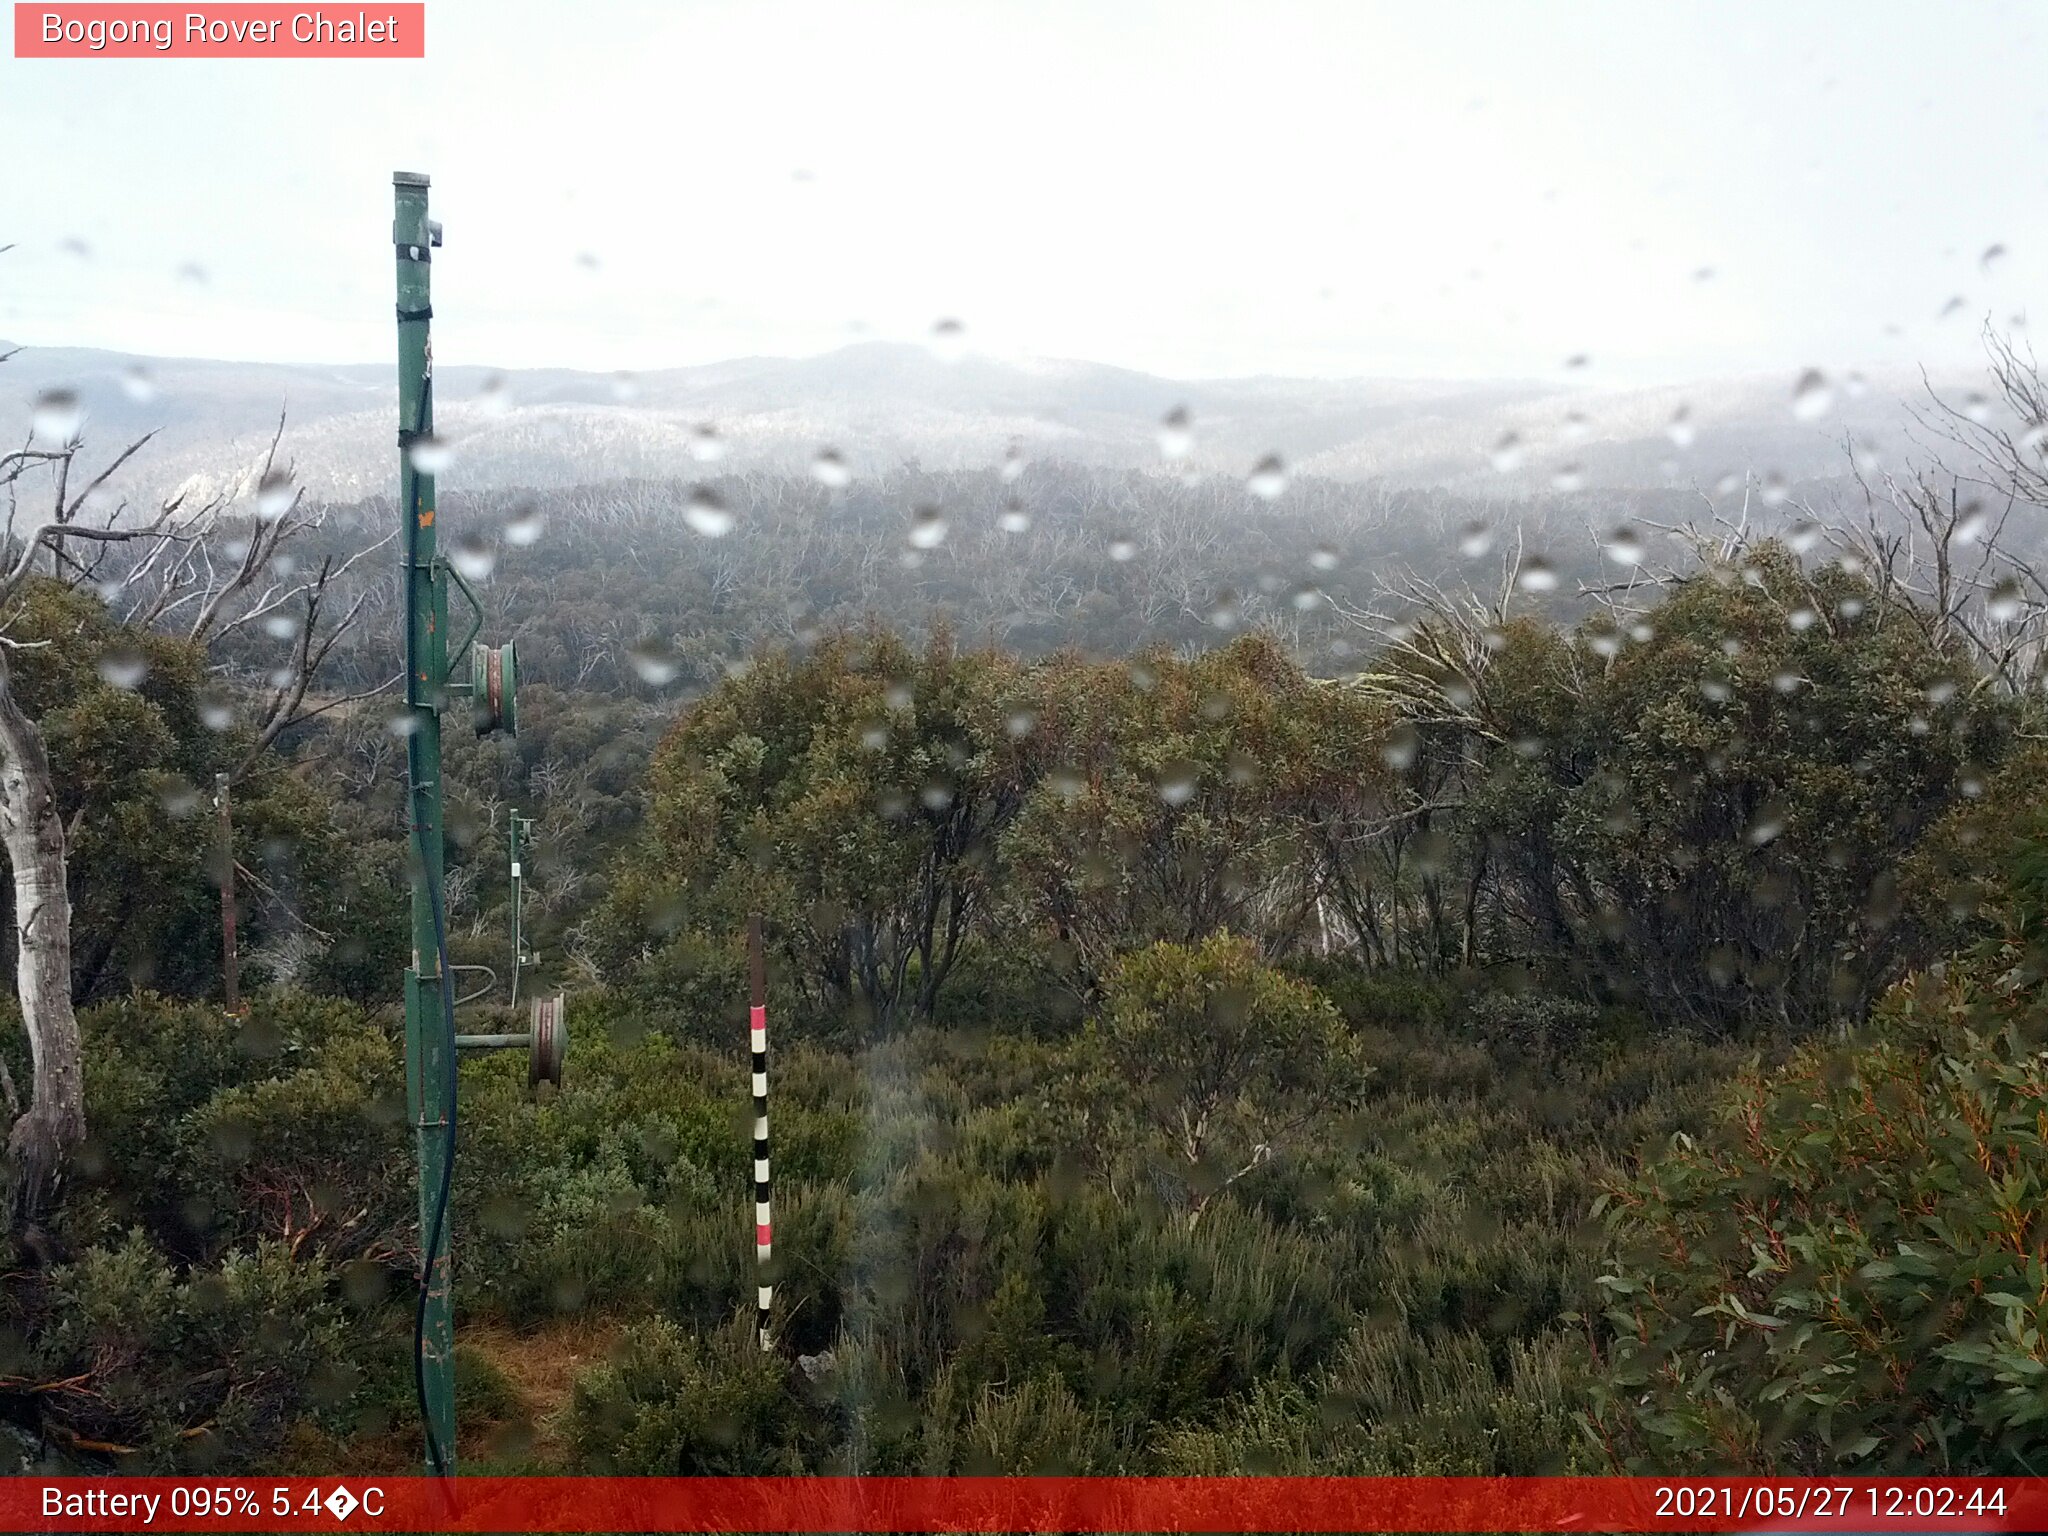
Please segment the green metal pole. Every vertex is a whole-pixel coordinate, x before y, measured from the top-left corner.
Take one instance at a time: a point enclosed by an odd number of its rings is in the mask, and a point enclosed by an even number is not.
[[[429,177],[403,172],[394,175],[400,426],[399,533],[407,631],[406,697],[412,860],[413,961],[405,983],[408,1091],[417,1144],[422,1261],[426,1276],[421,1313],[421,1391],[431,1473],[455,1474],[450,1239],[442,1195],[451,1148],[451,1103],[455,1065],[445,1026],[441,952],[445,946],[444,863],[440,710],[447,691],[446,590],[436,551],[434,478],[417,468],[413,446],[433,432],[430,262],[436,234],[427,218]]]
[[[520,969],[524,955],[522,929],[523,870],[521,856],[521,818],[515,806],[510,812],[509,855],[510,869],[512,958],[510,1003],[516,1008],[518,1001]]]

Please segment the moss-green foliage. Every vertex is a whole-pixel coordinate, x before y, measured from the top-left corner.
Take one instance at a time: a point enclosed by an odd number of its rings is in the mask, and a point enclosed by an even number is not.
[[[1079,1145],[1149,1153],[1154,1167],[1184,1187],[1191,1225],[1217,1193],[1283,1155],[1316,1120],[1355,1105],[1369,1070],[1333,1005],[1309,984],[1259,963],[1253,944],[1224,932],[1193,946],[1159,943],[1127,955],[1107,977],[1101,1023],[1090,1027],[1072,1050],[1078,1070],[1072,1104],[1081,1111],[1072,1133]]]
[[[2048,1099],[2048,1011],[2016,945],[2005,944],[1943,976],[1916,979],[1887,998],[1867,1040],[1848,1047],[1808,1049],[1778,1071],[1748,1070],[1713,1135],[1682,1139],[1611,1195],[1607,1217],[1617,1243],[1614,1267],[1602,1279],[1610,1337],[1599,1424],[1620,1452],[1647,1466],[1688,1464],[1792,1472],[1961,1470],[2035,1474],[2048,1466],[2048,1124],[2041,1107]]]
[[[881,1472],[1246,1470],[1294,1464],[1376,1470],[1527,1472],[1592,1465],[1598,1456],[1578,1425],[1589,1387],[1585,1336],[1566,1316],[1591,1304],[1597,1249],[1584,1217],[1596,1189],[1637,1145],[1691,1122],[1729,1059],[1697,1044],[1633,1056],[1596,1040],[1538,1073],[1406,1019],[1342,1022],[1363,1066],[1356,1115],[1330,1103],[1300,1125],[1288,1149],[1218,1195],[1195,1225],[1134,1120],[1107,1123],[1095,1156],[1078,1157],[1065,1119],[1077,1042],[919,1028],[850,1056],[803,1047],[776,1052],[775,1073],[777,1355],[765,1363],[752,1343],[743,1060],[631,1026],[606,1038],[634,1004],[613,998],[580,1011],[571,1085],[558,1100],[521,1112],[512,1076],[487,1065],[469,1077],[468,1119],[493,1192],[465,1251],[464,1294],[516,1321],[578,1307],[633,1315],[617,1360],[584,1378],[564,1425],[578,1466],[644,1472],[806,1469]],[[1255,968],[1250,974],[1324,1029],[1334,1018],[1315,994]],[[1442,987],[1408,989],[1438,1019],[1459,1006]]]
[[[616,976],[645,956],[679,979],[717,962],[702,934],[736,934],[751,910],[770,915],[783,976],[816,1016],[851,1021],[857,1034],[911,1015],[930,1017],[942,985],[987,905],[996,839],[1022,803],[1020,747],[1009,722],[1021,707],[1015,662],[998,652],[959,652],[944,635],[918,651],[878,630],[859,639],[839,638],[807,657],[767,656],[707,700],[662,744],[650,769],[649,838],[620,874],[615,894],[591,935],[597,954]],[[687,911],[693,929],[674,939]]]
[[[44,1269],[17,1250],[4,1293],[9,1361],[4,1375],[60,1447],[112,1456],[138,1470],[263,1464],[300,1422],[341,1434],[368,1403],[366,1382],[390,1383],[400,1369],[396,1318],[377,1311],[386,1266],[409,1262],[409,1144],[402,1127],[402,1071],[395,1041],[351,1004],[275,992],[253,998],[246,1019],[141,993],[83,1012],[90,1140],[74,1164],[72,1190],[41,1245]]]
[[[1954,814],[1917,870],[1931,897],[1922,914],[1980,936],[1968,950],[1892,989],[1862,1036],[1805,1050],[1777,1069],[1750,1066],[1707,1135],[1680,1138],[1603,1197],[1613,1251],[1602,1284],[1607,1334],[1595,1425],[1616,1458],[1643,1466],[1702,1466],[1794,1472],[1948,1470],[2038,1473],[2048,1466],[2048,1230],[2042,1214],[2048,1183],[2048,949],[2048,822],[2037,781],[2002,777],[1996,802]],[[1969,900],[1952,908],[1941,892],[1966,889]]]
[[[577,941],[608,982],[574,996],[567,1085],[532,1095],[516,1052],[465,1062],[455,1212],[457,1310],[473,1342],[458,1361],[465,1428],[553,1411],[501,1464],[631,1472],[1383,1472],[1501,1474],[1665,1466],[2041,1470],[2044,1305],[2040,1045],[2048,857],[2025,758],[1996,775],[2012,712],[1964,686],[1960,660],[1841,571],[1805,572],[1772,548],[1679,586],[1641,639],[1517,620],[1476,644],[1473,677],[1377,673],[1360,689],[1315,684],[1270,636],[1133,663],[1014,656],[870,633],[764,659],[720,686],[668,736],[642,793],[588,722],[555,700],[547,734],[593,767],[549,792],[586,846],[627,844]],[[396,1021],[334,997],[263,990],[246,1020],[121,985],[151,973],[176,997],[206,989],[218,918],[186,792],[233,743],[209,743],[195,658],[157,641],[140,687],[106,683],[92,658],[126,642],[82,599],[38,589],[32,600],[93,644],[22,653],[22,679],[75,783],[90,1137],[57,1214],[5,1257],[0,1405],[68,1451],[140,1468],[290,1466],[322,1452],[412,1461],[408,1346],[417,1213]],[[245,792],[252,857],[334,938],[299,976],[345,997],[386,998],[396,971],[403,854],[388,832],[343,856],[330,803],[308,783],[264,771]],[[777,1349],[756,1349],[742,918],[770,915]],[[456,755],[457,868],[479,871],[528,760],[495,746]],[[586,1328],[618,1346],[554,1402],[531,1402],[502,1340]],[[1981,945],[1889,994],[1867,1039],[1777,1059],[1920,960]],[[377,782],[382,727],[361,719],[334,733]],[[454,942],[483,952],[494,902],[472,894]],[[363,831],[393,802],[367,793],[350,814]],[[1762,1045],[1747,1073],[1720,1038]],[[548,921],[567,938],[573,879]],[[521,1027],[476,1007],[469,1028]]]
[[[347,1392],[351,1360],[363,1354],[332,1270],[275,1242],[228,1254],[214,1265],[181,1269],[137,1231],[116,1242],[96,1245],[48,1272],[37,1300],[45,1322],[9,1351],[8,1375],[34,1384],[52,1401],[50,1422],[62,1444],[115,1457],[136,1468],[202,1470],[217,1464],[239,1465],[275,1445],[292,1419],[333,1408]]]
[[[370,878],[362,853],[349,848],[334,825],[330,796],[267,755],[248,762],[249,741],[243,728],[214,729],[228,715],[201,650],[182,641],[123,629],[96,598],[46,581],[30,582],[9,633],[22,648],[10,663],[16,698],[44,732],[69,841],[75,987],[82,999],[106,998],[139,984],[175,996],[201,994],[216,986],[221,942],[218,856],[212,811],[215,773],[234,771],[234,857],[240,866],[241,944],[252,956],[272,939],[288,938],[324,951],[327,936],[346,934],[345,948],[389,969],[397,963],[390,922],[402,904],[389,878]],[[0,911],[11,907],[11,888],[0,887]],[[0,958],[10,979],[14,955],[9,947]],[[248,982],[262,979],[252,961]]]
[[[1802,1033],[1829,1021],[1860,1018],[1870,1000],[1912,965],[1936,958],[1925,929],[1906,921],[1898,867],[1942,816],[1976,792],[2010,745],[2017,709],[1991,689],[1971,687],[1970,659],[1913,610],[1838,567],[1811,568],[1769,541],[1689,577],[1647,614],[1643,639],[1619,637],[1604,619],[1566,635],[1533,623],[1510,626],[1475,688],[1484,729],[1466,732],[1464,776],[1472,791],[1452,866],[1469,870],[1482,855],[1502,901],[1481,901],[1495,924],[1486,946],[1539,956],[1595,996],[1633,1001],[1669,1021],[1756,1037]]]

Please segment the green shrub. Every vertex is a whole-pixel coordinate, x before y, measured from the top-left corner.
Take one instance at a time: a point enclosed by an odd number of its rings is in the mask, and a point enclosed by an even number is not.
[[[585,1374],[576,1384],[568,1413],[568,1431],[582,1471],[618,1475],[777,1475],[803,1471],[805,1450],[815,1450],[823,1436],[818,1417],[792,1388],[788,1362],[757,1349],[748,1314],[709,1334],[686,1332],[663,1319],[650,1319],[625,1333],[615,1359]]]
[[[1616,1245],[1611,1271],[1602,1277],[1609,1334],[1597,1422],[1619,1458],[1633,1466],[1699,1465],[1774,1472],[1887,1471],[2042,1472],[2048,1461],[2048,1216],[2048,1123],[2040,1111],[2048,1086],[2040,1003],[2010,990],[2010,966],[1993,965],[1916,980],[1887,999],[1874,1038],[1848,1048],[1806,1050],[1781,1070],[1746,1072],[1716,1131],[1698,1140],[1682,1136],[1609,1196],[1607,1218]]]
[[[1184,1187],[1188,1222],[1194,1224],[1216,1195],[1299,1143],[1319,1120],[1356,1104],[1369,1071],[1363,1055],[1328,1000],[1312,986],[1261,963],[1251,943],[1223,932],[1193,946],[1160,943],[1126,956],[1107,977],[1103,1014],[1077,1041],[1079,1139],[1140,1137],[1162,1173]]]
[[[245,1465],[275,1450],[295,1416],[345,1397],[335,1374],[337,1364],[363,1352],[339,1299],[334,1274],[322,1263],[297,1260],[279,1243],[229,1255],[216,1266],[180,1273],[137,1232],[117,1244],[91,1248],[49,1273],[42,1325],[28,1332],[25,1356],[11,1371],[39,1382],[45,1427],[73,1449],[118,1457],[125,1470],[167,1472]]]

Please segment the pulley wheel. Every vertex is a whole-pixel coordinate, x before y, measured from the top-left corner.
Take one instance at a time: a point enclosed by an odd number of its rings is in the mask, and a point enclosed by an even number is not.
[[[567,1041],[564,997],[560,994],[534,999],[531,1006],[529,1087],[534,1088],[544,1081],[560,1088],[563,1078],[563,1065]]]

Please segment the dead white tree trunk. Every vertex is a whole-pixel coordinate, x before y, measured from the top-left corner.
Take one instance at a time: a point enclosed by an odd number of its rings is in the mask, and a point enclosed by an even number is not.
[[[0,649],[0,836],[12,870],[17,934],[17,995],[31,1050],[33,1074],[29,1108],[15,1120],[7,1145],[13,1176],[12,1199],[17,1220],[32,1219],[52,1202],[68,1159],[85,1135],[81,1041],[71,995],[70,916],[65,828],[59,813],[43,734],[14,699],[4,649]]]

